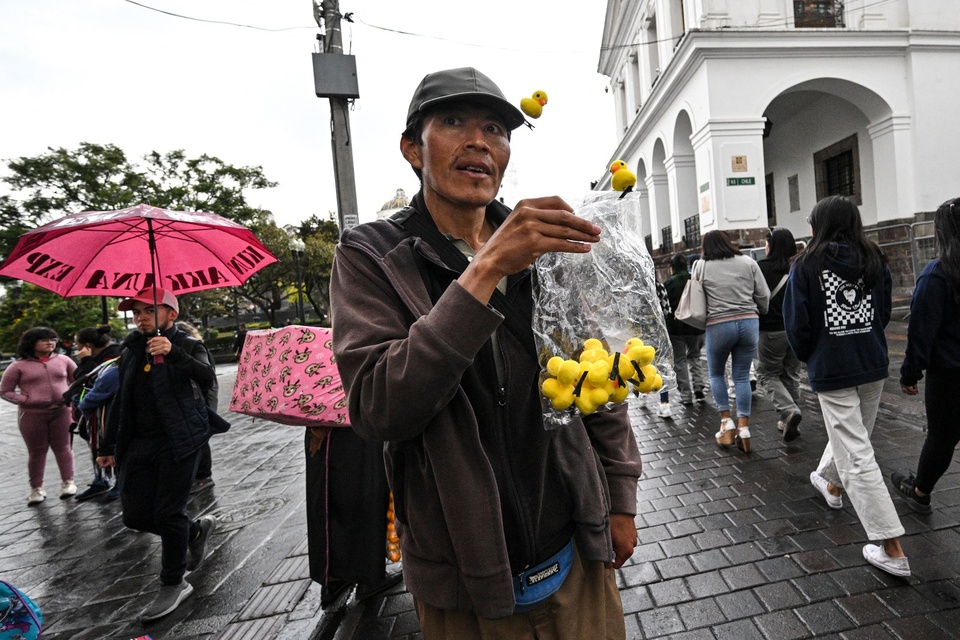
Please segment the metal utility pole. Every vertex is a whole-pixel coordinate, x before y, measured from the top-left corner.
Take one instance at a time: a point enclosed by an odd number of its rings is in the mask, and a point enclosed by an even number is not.
[[[354,56],[344,55],[342,50],[341,17],[337,0],[322,0],[318,8],[316,0],[312,0],[314,16],[319,26],[324,27],[323,53],[313,55],[315,87],[317,97],[328,97],[330,105],[333,161],[337,198],[340,231],[356,226],[359,222],[351,137],[349,125],[349,100],[359,97]]]

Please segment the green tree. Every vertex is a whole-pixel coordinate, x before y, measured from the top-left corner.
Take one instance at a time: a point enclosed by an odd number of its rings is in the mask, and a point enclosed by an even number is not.
[[[330,304],[329,285],[335,250],[339,237],[339,228],[335,220],[335,212],[329,212],[327,220],[314,215],[299,225],[298,234],[305,242],[304,270],[304,280],[305,296],[317,316],[323,320],[329,320]]]
[[[63,340],[71,340],[79,329],[102,324],[99,298],[83,297],[63,298],[54,293],[25,282],[22,286],[10,289],[0,302],[0,349],[6,354],[14,352],[21,334],[28,329],[38,326],[48,326],[54,329]],[[114,327],[113,336],[123,336],[123,322],[116,318],[116,302],[111,300],[109,303],[114,319],[110,324]]]
[[[286,244],[276,242],[285,233],[277,227],[270,212],[251,204],[245,194],[250,190],[274,187],[276,183],[267,179],[261,167],[237,167],[205,154],[191,159],[180,149],[164,154],[155,151],[148,154],[139,163],[130,161],[121,149],[113,145],[82,143],[75,149],[57,148],[35,157],[22,157],[7,162],[8,174],[0,178],[10,189],[10,195],[0,197],[0,252],[5,258],[23,232],[64,215],[82,211],[119,209],[143,203],[169,209],[212,212],[249,227],[281,261],[287,255]],[[284,288],[289,279],[284,277],[284,265],[274,265],[262,271],[237,290],[237,294],[265,311],[273,322],[284,297]],[[203,323],[234,308],[234,296],[227,290],[184,295],[184,317],[201,318]],[[9,295],[20,301],[36,294],[33,288],[20,289],[16,281],[1,278]],[[99,309],[99,300],[93,299],[89,304]]]

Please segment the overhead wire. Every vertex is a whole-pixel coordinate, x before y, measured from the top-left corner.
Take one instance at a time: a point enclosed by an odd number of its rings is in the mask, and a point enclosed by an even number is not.
[[[134,0],[122,0],[125,2],[153,11],[170,16],[198,22],[217,24],[232,26],[270,32],[278,32],[302,29],[316,29],[316,26],[299,26],[279,28],[269,28],[237,23],[228,21],[216,20],[193,17],[165,10],[138,2]]]
[[[578,53],[593,53],[596,49],[582,50],[558,50],[550,51],[539,48],[533,49],[493,46],[489,44],[466,42],[434,35],[419,33],[386,27],[370,23],[356,16],[356,21],[372,29],[412,37],[436,40],[464,46],[493,50],[520,52],[535,52],[543,54]],[[316,26],[297,26],[278,28],[269,28],[221,20],[206,19],[177,13],[144,4],[135,0],[123,0],[123,1],[143,8],[170,16],[199,22],[225,25],[270,32],[278,32],[302,29],[316,29]],[[676,41],[686,33],[676,36],[650,40],[642,42],[633,42],[614,45],[600,45],[599,52],[606,52]],[[792,22],[789,18],[777,18],[752,25],[743,25],[735,28],[739,30],[748,29],[765,29],[788,28]],[[903,0],[872,0],[855,8],[860,10]],[[355,17],[356,13],[350,12],[346,16]],[[725,28],[710,31],[725,31]],[[352,50],[352,35],[349,43]],[[354,21],[348,18],[348,22]]]

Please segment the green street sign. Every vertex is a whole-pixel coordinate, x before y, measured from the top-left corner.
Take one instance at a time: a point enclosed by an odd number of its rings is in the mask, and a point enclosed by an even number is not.
[[[727,186],[747,186],[756,184],[754,177],[742,177],[740,178],[727,178],[726,182]]]

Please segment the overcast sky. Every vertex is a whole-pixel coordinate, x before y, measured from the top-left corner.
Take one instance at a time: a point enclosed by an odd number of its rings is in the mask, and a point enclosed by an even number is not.
[[[318,31],[308,0],[142,0],[141,4],[193,18],[236,23],[261,29],[209,23],[166,15],[123,0],[3,0],[0,4],[0,148],[1,174],[11,158],[44,154],[47,147],[72,149],[82,142],[118,145],[135,161],[148,152],[183,149],[192,157],[206,152],[234,165],[261,165],[267,177],[279,183],[277,188],[249,194],[254,203],[272,211],[281,226],[337,209],[330,143],[328,100],[315,97],[311,61]],[[343,23],[344,51],[357,57],[360,96],[350,114],[361,221],[369,221],[399,187],[412,196],[420,185],[399,152],[399,138],[411,93],[425,74],[443,68],[473,66],[492,77],[515,104],[538,89],[548,92],[549,102],[533,130],[522,128],[513,135],[513,161],[519,198],[555,194],[574,200],[588,190],[590,181],[601,177],[616,143],[613,102],[604,89],[608,79],[597,73],[605,2],[580,3],[581,13],[566,11],[572,4],[510,0],[463,3],[435,0],[340,0],[341,13],[354,12],[354,24]]]

